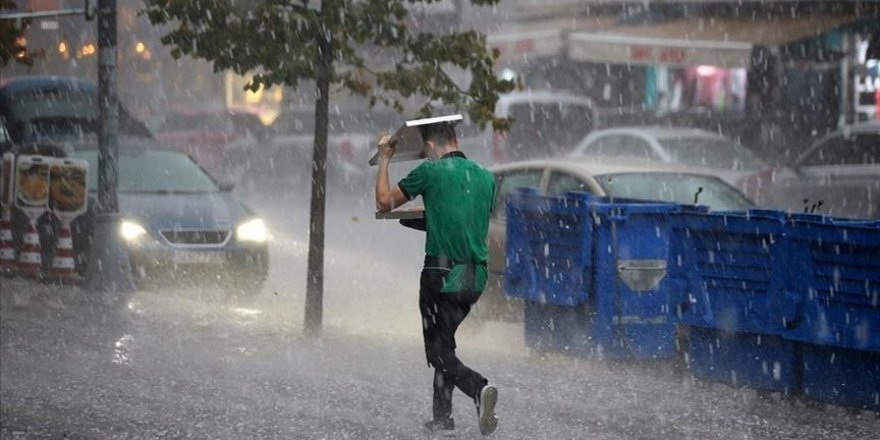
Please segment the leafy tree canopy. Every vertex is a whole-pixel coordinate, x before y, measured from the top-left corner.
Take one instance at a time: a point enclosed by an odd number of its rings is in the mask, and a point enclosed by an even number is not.
[[[481,126],[489,122],[497,129],[507,129],[510,121],[493,116],[498,93],[512,90],[514,83],[497,78],[494,72],[494,55],[486,44],[485,36],[475,31],[445,32],[421,32],[411,27],[410,8],[417,3],[432,3],[439,0],[324,0],[319,2],[304,0],[145,0],[145,13],[153,24],[170,26],[171,31],[162,38],[163,43],[171,47],[173,57],[187,55],[212,61],[216,71],[231,70],[239,74],[256,72],[248,86],[255,90],[261,86],[284,85],[295,87],[302,81],[316,79],[322,74],[329,75],[330,84],[368,98],[371,104],[382,102],[402,112],[406,98],[424,96],[432,99],[419,110],[424,115],[432,113],[432,102],[441,102],[467,111],[472,120]],[[460,86],[447,72],[452,68],[470,72],[470,85]],[[329,69],[319,69],[322,47],[329,47]],[[493,5],[499,0],[470,0],[474,5]],[[385,65],[376,65],[381,58]]]

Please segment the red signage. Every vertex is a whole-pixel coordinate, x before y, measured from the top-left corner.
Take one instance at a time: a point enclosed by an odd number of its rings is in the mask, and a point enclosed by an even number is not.
[[[686,53],[684,48],[666,47],[656,47],[632,45],[629,47],[630,59],[639,61],[652,60],[662,63],[681,63],[685,61],[686,57]]]
[[[59,9],[58,0],[27,0],[25,11],[38,12],[53,11]]]

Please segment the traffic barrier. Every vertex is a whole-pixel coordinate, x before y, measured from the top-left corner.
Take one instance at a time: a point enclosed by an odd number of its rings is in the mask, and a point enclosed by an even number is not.
[[[49,271],[49,278],[56,281],[63,282],[72,280],[75,276],[75,263],[73,245],[71,232],[69,224],[62,224],[59,230],[52,265]]]
[[[19,254],[18,269],[21,273],[39,277],[42,273],[42,262],[40,241],[35,222],[29,222],[25,230],[23,237],[23,244]]]
[[[692,375],[700,379],[726,384],[736,387],[745,387],[779,392],[789,395],[800,394],[801,380],[798,368],[799,360],[798,344],[777,335],[752,333],[697,326],[687,326],[685,331],[688,367]]]
[[[788,232],[791,242],[790,260],[791,284],[804,297],[800,306],[803,324],[786,333],[785,338],[802,343],[803,395],[819,401],[880,411],[880,221],[850,220],[814,215],[796,215],[790,220]]]
[[[0,220],[0,272],[14,272],[17,268],[15,246],[11,225],[11,221],[4,215]]]
[[[522,190],[508,196],[507,267],[505,273],[505,291],[508,295],[525,299],[525,340],[530,347],[553,349],[590,357],[616,359],[649,359],[670,358],[676,355],[675,338],[676,330],[669,307],[669,293],[665,286],[668,257],[668,222],[670,213],[686,208],[676,204],[596,197],[583,193],[568,193],[563,197],[541,197],[533,191]]]
[[[786,263],[789,250],[785,238],[786,214],[780,211],[753,209],[745,212],[679,213],[674,221],[670,252],[673,263],[670,273],[672,289],[682,293],[680,302],[675,304],[679,323],[685,327],[684,333],[689,335],[687,344],[689,367],[696,377],[737,386],[743,386],[795,394],[799,389],[797,344],[783,338],[784,333],[800,324],[798,312],[799,294],[790,290]]]
[[[880,412],[880,352],[848,349],[837,346],[817,344],[802,344],[803,395],[814,400],[838,405],[868,409]]]

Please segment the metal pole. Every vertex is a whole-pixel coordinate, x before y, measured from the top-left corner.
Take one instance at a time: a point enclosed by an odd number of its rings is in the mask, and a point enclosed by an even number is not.
[[[118,126],[117,69],[116,61],[117,57],[117,37],[116,0],[99,0],[98,7],[98,86],[100,113],[101,121],[99,135],[99,163],[98,196],[101,213],[117,213],[118,209],[116,193],[117,179]]]
[[[129,258],[127,249],[119,232],[121,219],[118,213],[117,192],[117,173],[119,109],[117,94],[117,7],[116,0],[98,0],[98,103],[100,110],[99,146],[98,165],[98,209],[93,231],[94,235],[89,263],[89,286],[92,291],[114,294],[103,298],[109,302],[114,303],[124,298],[126,294],[134,291]]]

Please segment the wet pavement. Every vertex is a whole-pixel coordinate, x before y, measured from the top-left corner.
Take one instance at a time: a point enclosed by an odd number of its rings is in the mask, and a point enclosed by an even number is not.
[[[397,439],[434,438],[420,427],[430,412],[431,371],[426,367],[419,340],[415,304],[402,304],[397,312],[415,319],[400,319],[398,330],[383,326],[381,322],[351,324],[329,322],[318,340],[302,337],[302,297],[266,294],[243,299],[206,289],[140,291],[118,308],[89,300],[92,294],[76,288],[51,286],[21,279],[2,278],[0,293],[0,438],[140,439],[173,438]],[[670,363],[612,364],[557,355],[532,355],[523,347],[519,326],[494,323],[462,330],[459,353],[466,362],[492,379],[499,388],[499,427],[494,439],[871,439],[880,431],[880,420],[874,413],[851,411],[835,406],[818,407],[722,386],[701,387],[675,373]],[[459,392],[455,398],[456,437],[479,438],[474,408]]]
[[[176,281],[168,286],[147,286],[117,307],[108,306],[80,288],[55,286],[17,278],[0,277],[0,439],[275,439],[414,439],[438,437],[424,432],[421,424],[430,416],[432,371],[426,366],[420,340],[417,294],[423,235],[390,222],[373,220],[371,197],[331,198],[327,213],[324,296],[324,331],[319,339],[304,338],[302,330],[307,250],[307,194],[294,192],[280,196],[245,196],[253,208],[264,217],[272,230],[269,277],[259,295],[238,298],[209,283]],[[869,440],[880,431],[880,419],[873,413],[784,401],[777,396],[762,398],[753,391],[719,385],[701,386],[685,375],[677,374],[673,363],[613,364],[558,355],[531,354],[524,346],[521,324],[475,323],[468,319],[459,333],[459,355],[465,362],[490,378],[499,387],[499,427],[493,439],[723,439],[806,439]],[[457,438],[480,438],[473,404],[458,391],[454,399]]]

